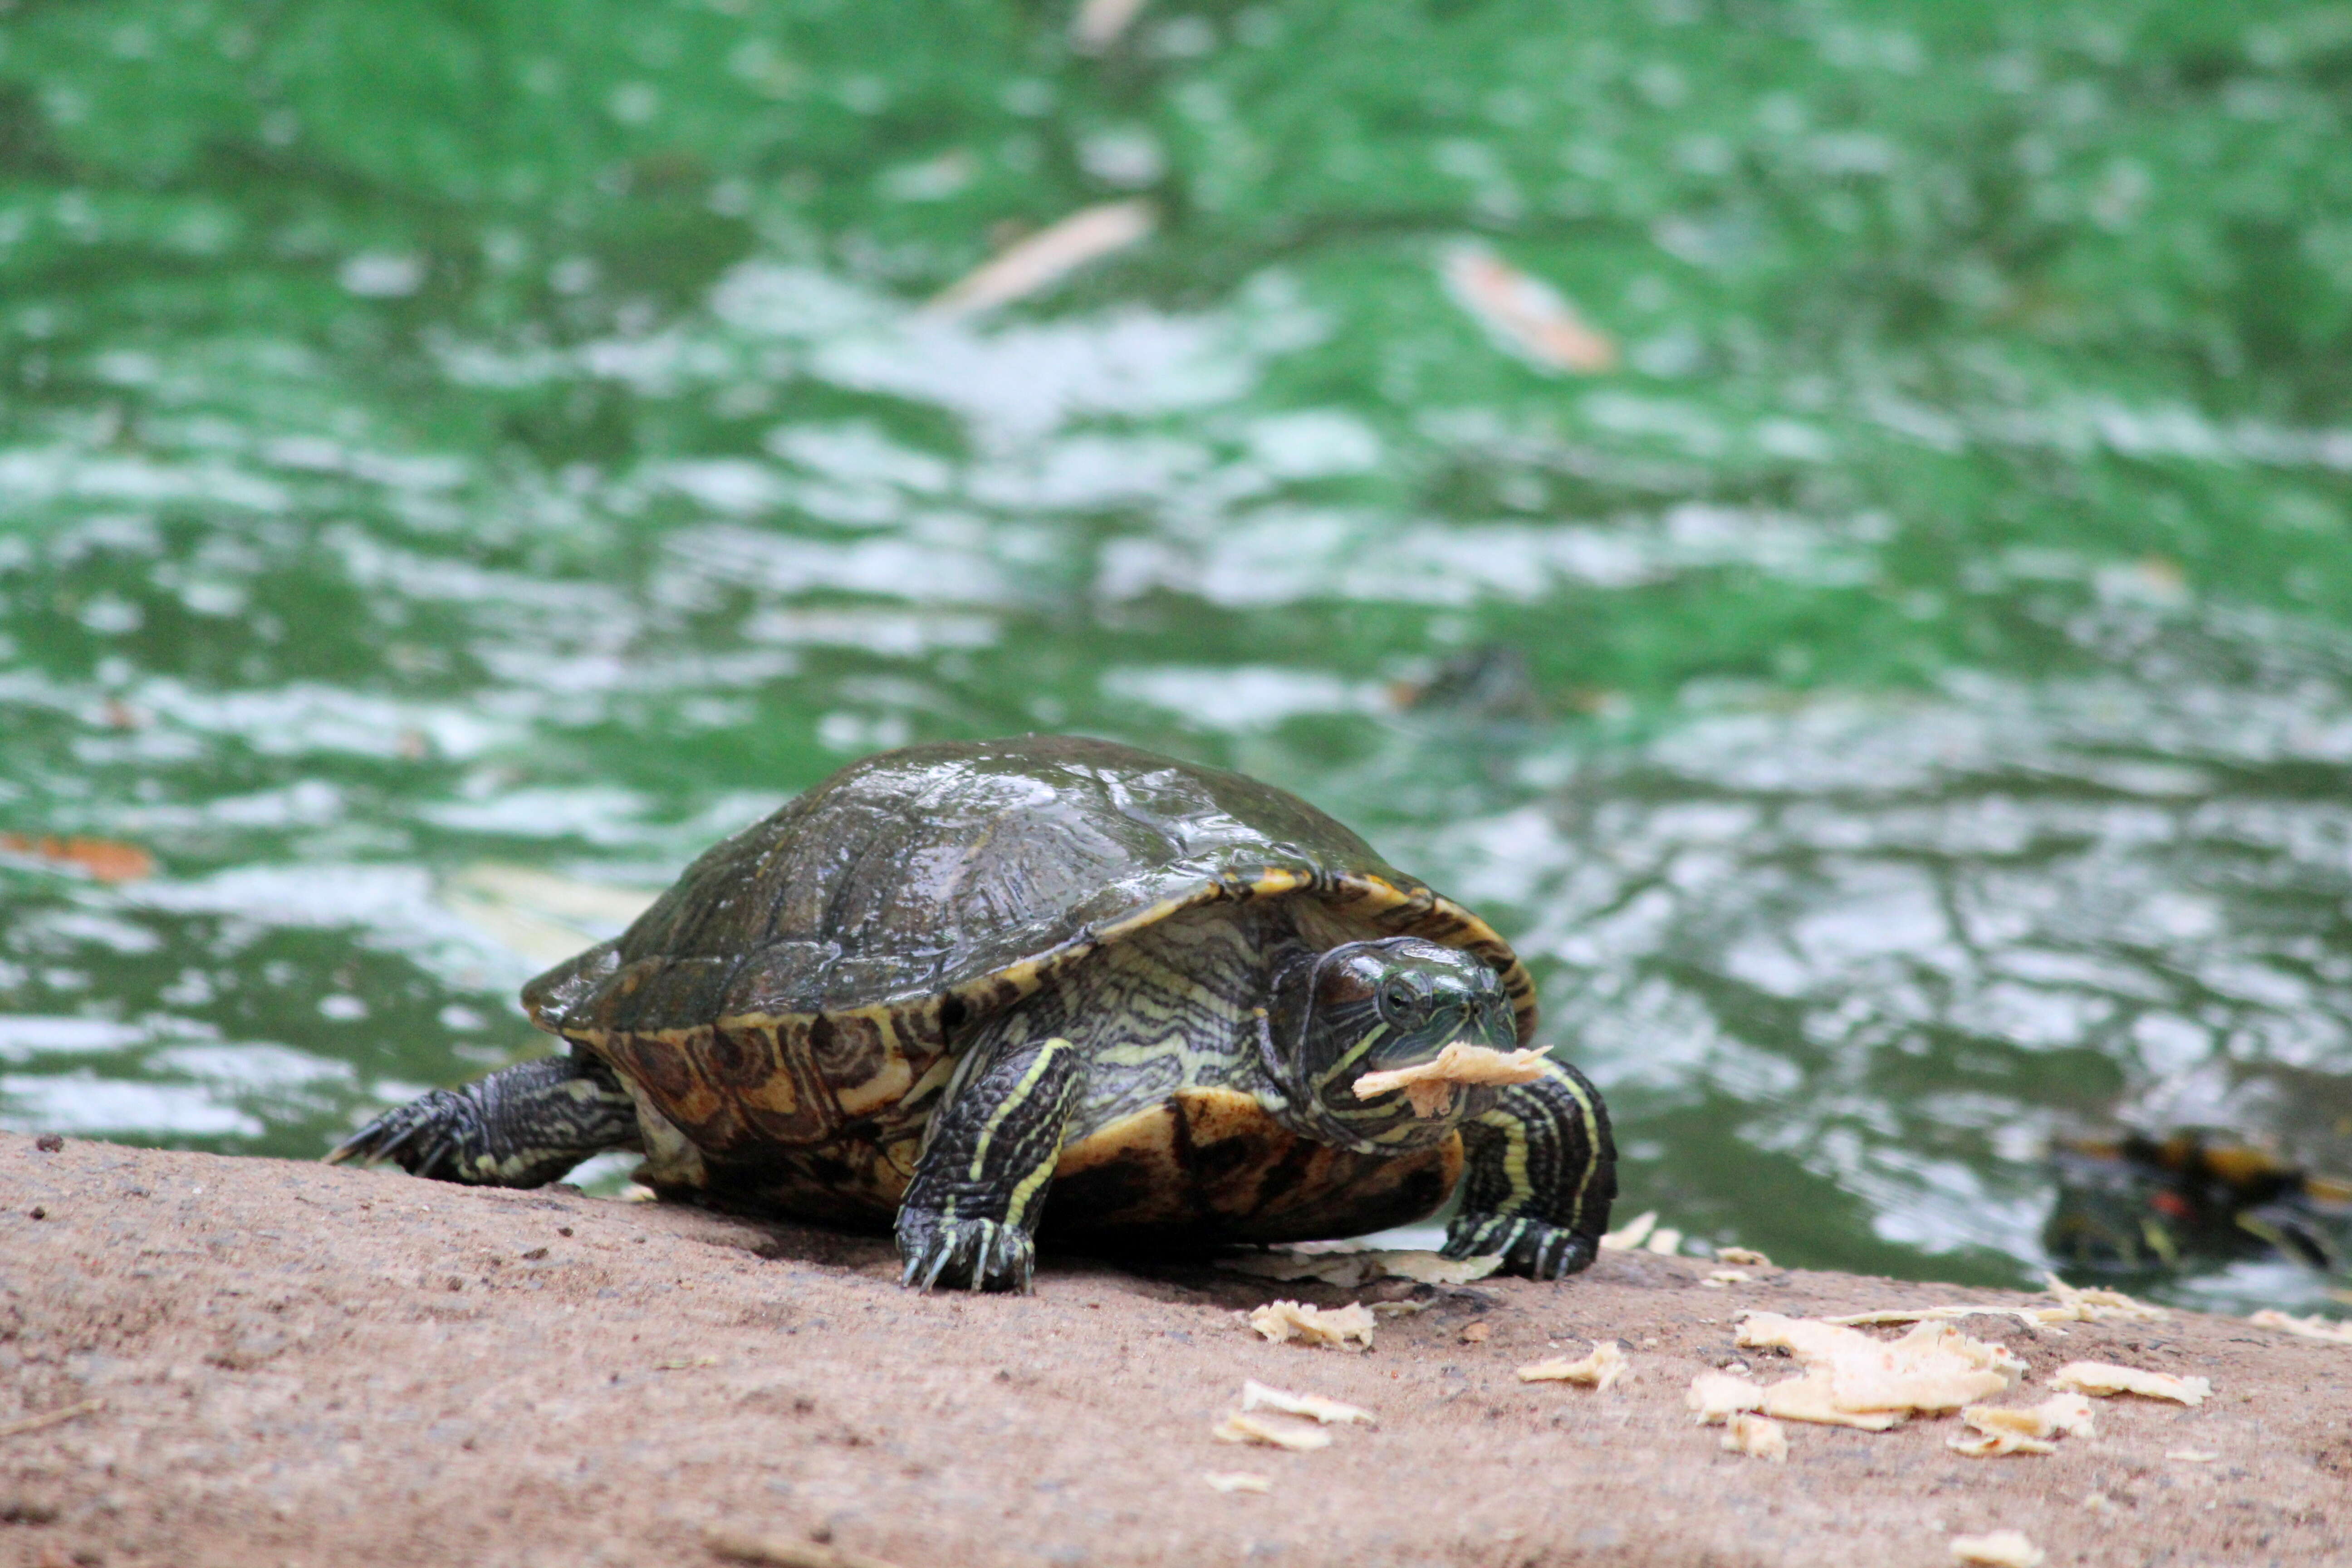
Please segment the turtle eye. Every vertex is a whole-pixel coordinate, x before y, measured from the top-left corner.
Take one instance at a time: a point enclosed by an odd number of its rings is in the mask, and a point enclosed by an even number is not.
[[[1411,1018],[1420,1011],[1420,998],[1412,985],[1402,979],[1393,979],[1387,983],[1381,993],[1382,1009],[1391,1017],[1396,1019]]]

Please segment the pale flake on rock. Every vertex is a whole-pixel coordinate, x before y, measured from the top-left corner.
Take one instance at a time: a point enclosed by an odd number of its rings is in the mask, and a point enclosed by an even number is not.
[[[1983,1568],[2041,1568],[2047,1555],[2021,1532],[2005,1529],[1982,1535],[1956,1537],[1948,1543],[1950,1555],[1958,1562]]]
[[[2052,1386],[2063,1390],[2104,1397],[2126,1393],[2196,1406],[2211,1394],[2210,1380],[2200,1377],[2187,1377],[2088,1361],[2071,1363],[2062,1367],[2049,1380]]]
[[[1348,1348],[1351,1342],[1366,1350],[1371,1346],[1375,1322],[1372,1313],[1360,1302],[1335,1309],[1326,1309],[1282,1299],[1267,1304],[1245,1315],[1246,1324],[1265,1339],[1277,1343],[1296,1341],[1308,1347]]]
[[[1598,1391],[1606,1391],[1628,1373],[1630,1363],[1622,1346],[1614,1341],[1597,1341],[1587,1356],[1576,1360],[1561,1357],[1517,1368],[1517,1376],[1521,1382],[1559,1381],[1590,1386]]]
[[[1726,1450],[1739,1453],[1773,1463],[1785,1463],[1789,1458],[1785,1428],[1777,1421],[1763,1415],[1743,1411],[1731,1414],[1727,1418],[1720,1446]]]

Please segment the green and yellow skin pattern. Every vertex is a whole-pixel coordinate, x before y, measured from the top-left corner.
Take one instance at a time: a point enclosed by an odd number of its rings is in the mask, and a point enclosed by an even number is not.
[[[1455,1258],[1501,1255],[1504,1272],[1553,1279],[1580,1271],[1593,1261],[1615,1193],[1613,1145],[1601,1098],[1581,1073],[1568,1064],[1548,1061],[1544,1079],[1507,1088],[1493,1106],[1463,1129],[1471,1149],[1460,1210],[1449,1226],[1444,1254]]]
[[[1087,1064],[1080,1049],[1066,1037],[1005,1039],[1005,1030],[992,1030],[992,1038],[966,1054],[943,1107],[932,1118],[918,1169],[898,1212],[895,1235],[905,1267],[902,1282],[928,1289],[948,1276],[952,1282],[1027,1289],[1034,1267],[1034,1234],[1058,1165],[1064,1132],[1085,1083]]]
[[[986,1024],[961,1059],[929,1126],[895,1225],[909,1285],[1026,1289],[1047,1192],[1059,1182],[1055,1232],[1125,1245],[1299,1239],[1370,1230],[1424,1217],[1461,1182],[1466,1205],[1449,1230],[1449,1255],[1502,1254],[1507,1271],[1556,1279],[1591,1263],[1614,1194],[1613,1151],[1600,1099],[1574,1070],[1554,1065],[1533,1084],[1455,1090],[1453,1107],[1417,1117],[1401,1093],[1360,1101],[1349,1087],[1362,1073],[1425,1062],[1456,1038],[1507,1048],[1517,1042],[1515,1015],[1494,972],[1475,958],[1413,938],[1346,942],[1318,952],[1275,912],[1249,920],[1181,918],[1141,936]]]

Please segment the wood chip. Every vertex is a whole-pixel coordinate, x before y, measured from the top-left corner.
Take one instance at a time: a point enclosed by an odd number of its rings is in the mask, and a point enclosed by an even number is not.
[[[1656,1225],[1659,1217],[1656,1210],[1643,1212],[1616,1230],[1606,1233],[1601,1237],[1599,1245],[1601,1250],[1633,1250],[1639,1247]]]
[[[1886,1426],[1850,1418],[1884,1414],[1898,1419],[1909,1412],[1954,1409],[2004,1393],[2024,1370],[2024,1364],[2002,1345],[1970,1339],[1945,1322],[1920,1322],[1897,1340],[1883,1342],[1851,1327],[1765,1312],[1745,1313],[1737,1341],[1741,1346],[1784,1349],[1807,1371],[1805,1377],[1768,1386],[1762,1408],[1769,1415],[1883,1429]]]
[[[2030,1408],[2008,1408],[1972,1405],[1962,1411],[1962,1419],[1975,1433],[1952,1439],[1947,1446],[1955,1451],[1972,1458],[1993,1458],[2017,1454],[2043,1455],[2056,1452],[2054,1438],[2066,1435],[2096,1436],[2091,1403],[2080,1394],[2060,1393]]]
[[[1376,1253],[1384,1277],[1400,1278],[1432,1285],[1457,1285],[1472,1283],[1494,1274],[1500,1267],[1504,1258],[1499,1254],[1454,1259],[1434,1252],[1412,1250],[1386,1250]]]
[[[1559,1381],[1593,1387],[1597,1391],[1606,1391],[1627,1372],[1630,1363],[1621,1345],[1612,1341],[1593,1342],[1593,1350],[1585,1357],[1573,1361],[1561,1357],[1517,1368],[1517,1376],[1521,1382]]]
[[[898,1568],[884,1559],[831,1545],[778,1536],[770,1536],[707,1526],[702,1534],[703,1544],[713,1554],[731,1561],[775,1565],[779,1568]]]
[[[2087,1398],[2074,1394],[2055,1394],[2032,1408],[2032,1412],[2042,1417],[2049,1428],[2062,1435],[2080,1436],[2088,1439],[2097,1437],[2094,1409]]]
[[[2159,1321],[2168,1316],[2168,1310],[2142,1303],[2116,1290],[2096,1288],[2077,1289],[2052,1275],[2045,1276],[2050,1290],[2060,1298],[2058,1305],[2040,1308],[1970,1303],[1949,1303],[1918,1308],[1884,1309],[1831,1317],[1822,1321],[1843,1326],[1866,1326],[1957,1321],[1974,1316],[2009,1316],[2040,1331],[2065,1322],[2125,1321]]]
[[[1212,1489],[1222,1494],[1248,1494],[1264,1495],[1271,1492],[1272,1484],[1270,1477],[1253,1472],[1240,1471],[1215,1472],[1204,1472],[1202,1479]]]
[[[2194,1463],[2208,1463],[2215,1461],[2221,1457],[2217,1452],[2185,1448],[2168,1451],[2165,1455],[2166,1459]]]
[[[1318,1425],[1295,1417],[1239,1412],[1229,1415],[1211,1431],[1216,1441],[1237,1444],[1257,1444],[1302,1452],[1328,1447],[1333,1437]]]
[[[1712,1270],[1699,1282],[1704,1287],[1721,1289],[1734,1285],[1752,1282],[1752,1277],[1743,1269],[1724,1268]]]
[[[2052,1320],[2042,1315],[2051,1310],[1966,1304],[1948,1304],[1924,1308],[1884,1309],[1825,1318],[1821,1321],[1838,1326],[1893,1326],[1931,1321],[1956,1321],[1976,1316],[2004,1316],[2013,1318],[2036,1331],[2048,1327]]]
[[[1465,246],[1453,250],[1444,259],[1443,276],[1449,293],[1463,309],[1479,321],[1498,346],[1545,371],[1594,374],[1614,370],[1619,359],[1616,342],[1582,321],[1555,289],[1479,247]]]
[[[1285,1282],[1311,1279],[1345,1289],[1358,1289],[1378,1279],[1399,1278],[1429,1284],[1468,1284],[1495,1273],[1503,1260],[1500,1254],[1456,1260],[1428,1250],[1339,1247],[1319,1248],[1299,1247],[1234,1255],[1214,1259],[1216,1268]]]
[[[2049,1381],[2052,1386],[2066,1391],[2103,1397],[2126,1393],[2177,1402],[2192,1406],[2200,1405],[2212,1393],[2210,1380],[2200,1377],[2186,1377],[2093,1362],[2074,1362],[2062,1367]]]
[[[2255,1311],[2247,1321],[2255,1326],[2279,1331],[2301,1337],[2336,1343],[2352,1344],[2352,1322],[2326,1319],[2315,1314],[2298,1319],[2273,1308]]]
[[[1761,1387],[1759,1410],[1778,1418],[1838,1426],[1875,1432],[1888,1430],[1905,1419],[1902,1412],[1891,1410],[1857,1410],[1845,1407],[1839,1400],[1832,1373],[1823,1369]]]
[[[1726,1420],[1727,1429],[1719,1445],[1725,1449],[1775,1463],[1785,1463],[1789,1455],[1785,1430],[1779,1422],[1759,1415],[1743,1411],[1731,1414]]]
[[[1309,1418],[1325,1425],[1342,1424],[1376,1425],[1375,1417],[1367,1409],[1318,1395],[1295,1394],[1247,1379],[1243,1385],[1241,1409],[1245,1412],[1265,1409]]]
[[[1015,243],[935,297],[925,308],[926,314],[952,321],[977,315],[1042,291],[1082,266],[1138,244],[1150,234],[1157,224],[1156,211],[1149,201],[1136,199],[1092,205]]]
[[[1948,1440],[1947,1446],[1952,1451],[1970,1458],[1998,1458],[2021,1454],[2042,1456],[2055,1454],[2057,1447],[2055,1443],[2011,1432],[1963,1434]]]
[[[2072,1313],[2075,1321],[2162,1321],[2170,1316],[2169,1310],[2138,1301],[2122,1292],[2104,1288],[2075,1289],[2053,1274],[2045,1274],[2045,1282],[2050,1291],[2060,1299],[2060,1310]],[[2044,1313],[2046,1321],[2068,1321]]]
[[[1773,1267],[1769,1257],[1758,1250],[1742,1247],[1727,1247],[1717,1250],[1716,1260],[1723,1264],[1762,1268]]]
[[[1342,1308],[1327,1309],[1286,1300],[1269,1303],[1247,1314],[1248,1325],[1268,1341],[1278,1343],[1296,1341],[1310,1347],[1327,1346],[1346,1349],[1352,1341],[1368,1349],[1371,1346],[1375,1321],[1372,1313],[1359,1302]]]
[[[2078,1394],[2058,1394],[2032,1407],[2015,1409],[1972,1405],[1962,1411],[1962,1419],[1977,1435],[1954,1438],[1948,1447],[1969,1457],[1988,1458],[2021,1453],[2042,1454],[2055,1452],[2055,1437],[2070,1435],[2089,1438],[2097,1436],[2090,1400]]]
[[[1749,1379],[1723,1372],[1706,1372],[1697,1374],[1685,1395],[1685,1403],[1702,1425],[1726,1421],[1733,1414],[1760,1410],[1764,1388]]]
[[[1524,1047],[1507,1053],[1457,1040],[1448,1043],[1434,1059],[1410,1067],[1360,1074],[1351,1088],[1359,1100],[1366,1100],[1400,1089],[1404,1090],[1417,1118],[1437,1115],[1451,1104],[1454,1085],[1506,1085],[1535,1081],[1544,1075],[1545,1052]]]
[[[0,1424],[0,1437],[7,1437],[46,1429],[104,1409],[105,1401],[90,1400],[18,1418]]]
[[[2040,1568],[2047,1555],[2019,1531],[2000,1531],[1979,1536],[1956,1537],[1948,1543],[1950,1555],[1959,1562],[1989,1568]]]
[[[1644,1249],[1653,1254],[1673,1256],[1679,1252],[1684,1234],[1678,1229],[1663,1226],[1651,1233]]]

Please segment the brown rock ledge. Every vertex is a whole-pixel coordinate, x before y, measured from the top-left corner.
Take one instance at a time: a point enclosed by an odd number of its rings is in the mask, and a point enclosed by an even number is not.
[[[2065,1360],[2101,1359],[2210,1377],[2216,1396],[2198,1410],[2124,1398],[2100,1403],[2101,1436],[2045,1458],[1970,1461],[1946,1451],[1957,1420],[1917,1421],[1884,1436],[1792,1425],[1785,1467],[1727,1455],[1682,1406],[1691,1375],[1733,1358],[1733,1315],[1744,1307],[1820,1313],[1956,1299],[2027,1300],[1832,1274],[1761,1270],[1759,1283],[1704,1289],[1700,1263],[1617,1254],[1570,1283],[1375,1288],[1432,1300],[1429,1310],[1383,1321],[1369,1355],[1260,1343],[1234,1315],[1277,1292],[1338,1305],[1347,1295],[1183,1268],[1143,1275],[1085,1260],[1048,1259],[1034,1299],[920,1297],[900,1291],[887,1243],[577,1194],[461,1190],[382,1173],[0,1136],[0,1564],[575,1565],[714,1563],[706,1531],[811,1541],[913,1568],[1055,1565],[1788,1564],[1947,1565],[1949,1535],[2017,1528],[2063,1564],[2346,1563],[2352,1526],[2352,1351],[2184,1313],[2163,1324],[2075,1324],[2063,1336],[1980,1317],[1969,1331],[2006,1341],[2042,1376]],[[1213,1444],[1208,1432],[1250,1378],[1369,1406],[1381,1423],[1301,1455]],[[1607,1393],[1516,1381],[1514,1368],[1606,1336],[1632,1352],[1633,1376]],[[1202,1474],[1244,1468],[1271,1477],[1271,1495],[1212,1492]],[[31,1431],[12,1423],[99,1403]]]

